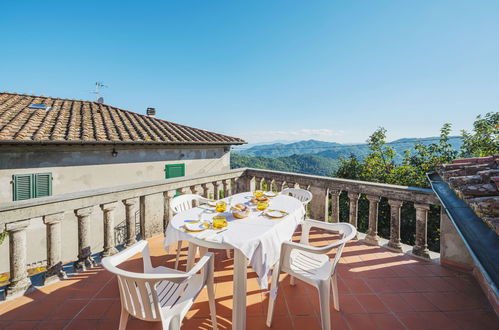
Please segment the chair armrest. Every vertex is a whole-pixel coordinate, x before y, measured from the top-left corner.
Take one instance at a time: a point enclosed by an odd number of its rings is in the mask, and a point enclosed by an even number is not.
[[[284,242],[282,246],[282,249],[284,254],[288,254],[294,249],[300,250],[316,254],[325,254],[329,252],[331,250],[345,243],[341,241],[338,242],[334,243],[325,246],[319,247],[312,246],[303,244],[302,243],[288,242]]]
[[[329,223],[321,221],[309,219],[305,219],[302,224],[302,228],[307,227],[309,231],[311,227],[312,228],[318,228],[329,231],[330,232],[338,234],[340,232],[339,231],[333,228],[334,224]]]
[[[196,264],[190,271],[186,273],[189,277],[194,275],[196,274],[203,269],[204,269],[208,272],[209,272],[211,267],[210,263],[212,258],[213,258],[213,253],[211,252],[207,252]]]

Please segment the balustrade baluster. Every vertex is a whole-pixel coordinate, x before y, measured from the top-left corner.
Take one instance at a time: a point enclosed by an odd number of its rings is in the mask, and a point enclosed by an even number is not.
[[[257,190],[261,190],[262,188],[263,182],[263,178],[259,177],[255,177],[255,189]]]
[[[92,257],[90,242],[90,221],[89,217],[93,210],[91,207],[84,208],[75,210],[75,213],[78,219],[78,249],[79,247],[78,260],[74,264],[75,271],[84,271],[97,265]]]
[[[27,252],[26,229],[30,223],[30,219],[21,221],[5,224],[5,229],[9,235],[10,277],[10,283],[6,291],[6,297],[9,298],[24,294],[31,289],[31,282],[28,276],[26,264]]]
[[[341,191],[342,190],[336,189],[330,189],[331,196],[332,210],[332,222],[334,223],[338,223],[339,221],[340,209],[339,198]]]
[[[210,198],[210,189],[207,183],[205,183],[201,184],[201,186],[203,191],[202,196],[206,198]]]
[[[228,197],[232,195],[232,189],[230,181],[230,179],[227,179],[222,181],[224,193],[224,197]]]
[[[125,204],[126,222],[126,240],[125,247],[128,247],[136,243],[136,231],[135,227],[136,207],[138,203],[138,198],[131,198],[133,199],[128,199],[121,201]]]
[[[103,212],[104,224],[104,250],[101,256],[105,257],[113,255],[118,252],[115,247],[114,232],[114,211],[118,203],[114,202],[113,203],[101,204],[100,206]]]
[[[427,228],[428,212],[431,207],[427,204],[419,204],[415,203],[414,206],[416,210],[416,241],[412,251],[414,255],[425,258],[429,258],[429,251],[427,247]]]
[[[390,239],[388,243],[388,247],[393,250],[401,252],[402,248],[400,241],[400,235],[401,213],[401,209],[403,202],[399,200],[395,200],[389,199],[388,203],[390,207]]]
[[[230,179],[231,190],[231,194],[235,194],[239,193],[238,188],[238,183],[237,183],[239,178],[234,178]]]
[[[43,221],[46,226],[47,248],[47,270],[44,276],[44,284],[49,284],[67,277],[65,272],[62,267],[62,258],[61,235],[61,222],[64,217],[64,212],[44,216]]]
[[[369,226],[368,233],[365,238],[365,241],[370,244],[379,245],[378,226],[378,207],[380,199],[380,196],[367,195],[366,197],[369,201]]]
[[[358,202],[360,197],[360,193],[354,192],[348,192],[349,204],[349,223],[356,228],[358,228]],[[357,234],[356,237],[357,239]]]
[[[329,207],[328,209],[329,199],[329,188],[324,188],[311,186],[309,189],[313,196],[312,201],[309,203],[310,207],[310,214],[312,219],[324,221],[328,222],[328,213]]]
[[[213,184],[214,190],[214,199],[217,200],[220,198],[220,193],[222,190],[222,185],[221,181],[215,181],[211,184]]]

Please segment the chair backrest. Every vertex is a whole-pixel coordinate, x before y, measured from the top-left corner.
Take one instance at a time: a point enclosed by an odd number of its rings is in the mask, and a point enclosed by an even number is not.
[[[117,254],[102,259],[102,264],[104,268],[117,276],[122,306],[133,316],[143,320],[156,321],[161,320],[160,301],[157,288],[158,284],[163,283],[170,283],[170,286],[177,286],[188,279],[190,275],[182,273],[167,275],[169,279],[165,280],[165,274],[152,274],[147,272],[152,269],[148,245],[147,241],[142,240]],[[128,271],[115,267],[138,253],[142,254],[145,273],[138,273]]]
[[[181,195],[174,198],[170,201],[170,207],[174,214],[178,214],[179,213],[187,210],[193,208],[193,202],[198,201],[207,200],[201,196],[193,194],[183,194],[185,195]]]
[[[306,205],[312,200],[313,196],[311,192],[303,189],[295,188],[288,188],[283,190],[279,193],[289,195],[299,200],[305,205]]]

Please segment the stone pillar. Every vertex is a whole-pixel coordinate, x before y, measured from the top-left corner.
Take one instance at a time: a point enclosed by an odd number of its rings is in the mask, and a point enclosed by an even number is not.
[[[232,195],[232,189],[231,180],[229,179],[223,180],[223,185],[224,193],[225,197],[228,197]]]
[[[340,214],[340,205],[339,198],[341,191],[342,190],[336,189],[330,189],[332,206],[332,218],[331,222],[336,223],[338,223],[340,219],[339,220]]]
[[[213,182],[214,192],[214,199],[216,200],[220,199],[220,193],[222,190],[222,182],[220,181],[215,181]]]
[[[62,257],[61,234],[61,222],[64,216],[63,212],[55,214],[49,215],[43,217],[43,221],[46,226],[47,248],[47,271],[44,276],[44,284],[46,285],[67,277],[65,272],[62,267]]]
[[[158,234],[162,233],[163,225],[164,212],[164,208],[162,205],[163,197],[163,193],[157,193],[153,194],[147,195],[140,197],[140,210],[141,238],[146,239]],[[181,193],[190,192],[190,189],[186,188],[183,188]]]
[[[414,255],[425,258],[429,258],[429,251],[427,247],[427,223],[428,211],[431,207],[427,204],[419,204],[415,203],[414,206],[416,210],[416,240],[412,252]]]
[[[358,202],[360,197],[360,193],[354,192],[348,192],[349,204],[349,223],[356,228],[357,228],[358,224]]]
[[[125,247],[128,247],[136,243],[136,232],[135,228],[136,212],[136,207],[138,203],[138,199],[136,197],[131,199],[127,199],[122,201],[125,206],[126,220],[126,238]]]
[[[27,248],[26,229],[30,223],[30,220],[17,221],[19,222],[8,223],[5,225],[5,229],[9,234],[9,245],[10,267],[10,283],[6,291],[6,297],[9,298],[22,295],[31,288],[31,282],[28,276],[26,264]]]
[[[311,186],[309,190],[313,196],[312,201],[309,203],[310,207],[310,214],[312,219],[328,222],[328,214],[329,192],[328,188],[323,188],[315,187]]]
[[[402,249],[400,241],[400,235],[401,213],[401,209],[403,202],[399,200],[395,200],[389,199],[388,203],[390,207],[390,216],[391,214],[390,223],[390,239],[388,243],[389,248],[402,253]]]
[[[272,188],[273,183],[273,179],[271,178],[265,178],[265,181],[267,185],[267,190],[269,191],[273,191],[273,186]]]
[[[237,186],[238,186],[237,184],[238,178],[234,178],[230,179],[231,190],[231,194],[235,194],[238,193]]]
[[[91,207],[84,208],[75,210],[75,213],[78,219],[78,248],[79,246],[78,260],[74,264],[75,271],[84,271],[97,265],[91,255],[90,236],[90,221],[89,217],[92,212],[93,211]]]
[[[190,187],[190,190],[192,194],[202,196],[204,191],[202,187],[199,185],[195,185]],[[199,206],[199,202],[198,200],[194,200],[193,203],[194,205],[192,206],[197,207]]]
[[[210,188],[207,183],[203,183],[205,184],[201,184],[202,189],[203,191],[202,196],[206,198],[210,198]]]
[[[282,191],[284,186],[286,182],[284,181],[276,180],[274,181],[276,188],[276,190],[278,193]]]
[[[163,192],[164,204],[164,230],[165,230],[173,216],[173,211],[170,207],[170,203],[176,194],[176,190],[169,190],[171,191],[167,191]]]
[[[113,203],[101,204],[100,206],[103,212],[104,228],[104,250],[101,256],[105,257],[113,255],[118,252],[115,247],[114,230],[114,211],[118,203],[114,202]]]
[[[258,190],[262,190],[263,178],[259,177],[255,177],[255,189]]]
[[[379,236],[377,235],[378,231],[378,207],[380,199],[380,196],[367,195],[366,196],[369,201],[369,226],[368,233],[365,238],[365,241],[370,244],[379,245]]]

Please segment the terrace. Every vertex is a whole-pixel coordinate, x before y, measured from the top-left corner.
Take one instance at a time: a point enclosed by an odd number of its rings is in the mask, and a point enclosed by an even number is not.
[[[286,187],[302,187],[314,193],[308,212],[311,218],[326,221],[347,221],[356,227],[359,223],[360,199],[368,204],[368,231],[346,245],[338,270],[341,312],[331,310],[333,329],[420,329],[433,328],[456,329],[486,329],[498,327],[498,320],[481,283],[471,274],[470,258],[444,211],[440,215],[440,254],[428,251],[427,244],[428,212],[439,208],[439,201],[431,190],[253,169],[238,169],[221,173],[180,178],[44,198],[0,205],[0,225],[8,231],[9,259],[10,283],[6,290],[7,301],[0,303],[0,328],[25,328],[69,329],[88,328],[116,328],[119,322],[120,302],[116,279],[99,266],[89,267],[84,262],[111,253],[122,243],[115,232],[120,212],[124,212],[124,243],[134,242],[137,234],[149,240],[154,264],[173,267],[175,255],[166,253],[162,245],[164,228],[171,217],[169,202],[177,190],[209,196],[228,195],[265,186],[279,191]],[[316,290],[299,281],[292,287],[286,275],[282,275],[281,294],[277,298],[273,329],[320,329],[319,302]],[[215,288],[218,324],[221,329],[231,329],[233,259],[227,259],[224,251],[217,251],[215,262]],[[246,329],[264,329],[269,292],[258,287],[255,274],[248,267]],[[182,324],[185,329],[211,329],[206,293],[201,293]],[[382,218],[378,213],[379,202],[386,202],[390,206],[389,237],[379,238],[378,225]],[[38,258],[37,253],[46,257],[45,272],[30,278],[28,265]],[[317,230],[310,237],[314,245],[324,245],[336,239],[333,235]],[[415,241],[412,247],[400,243],[400,228],[413,230]],[[404,226],[410,220],[401,217],[401,207],[415,209],[415,227]],[[131,319],[127,328],[161,328],[160,323],[150,323]],[[30,244],[35,238],[43,241],[47,252],[35,251]],[[140,270],[139,260],[129,260],[126,269]],[[34,223],[43,225],[47,235],[36,236]],[[187,248],[184,244],[180,269],[185,267]],[[348,212],[346,217],[340,206],[346,195]],[[65,246],[74,247],[73,257],[68,257]],[[78,235],[60,235],[71,227]],[[161,213],[153,208],[158,200],[162,201]],[[99,226],[100,237],[95,237],[90,230]],[[40,278],[46,284],[32,287]],[[298,229],[293,239],[298,240],[301,234]],[[67,279],[56,280],[66,273]]]

